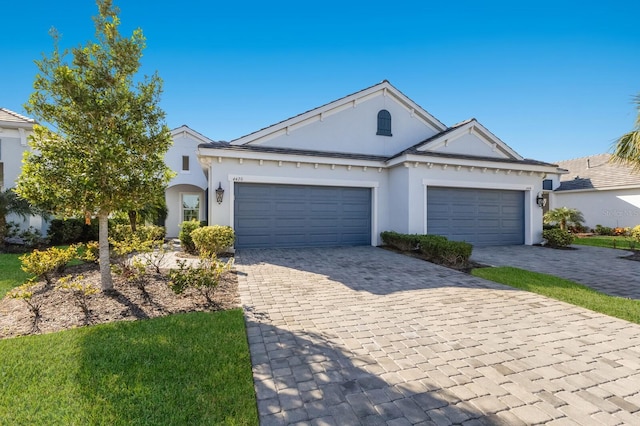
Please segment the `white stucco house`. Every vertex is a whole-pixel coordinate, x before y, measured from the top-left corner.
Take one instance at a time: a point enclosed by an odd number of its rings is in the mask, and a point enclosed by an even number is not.
[[[29,149],[28,142],[28,137],[32,133],[35,120],[24,116],[8,109],[0,107],[0,190],[4,191],[5,189],[15,187],[16,181],[21,172],[23,152]],[[44,234],[49,224],[39,216],[33,216],[26,219],[13,215],[9,215],[8,222],[16,222],[22,229],[26,229],[31,226]]]
[[[550,196],[550,208],[563,207],[576,208],[582,212],[585,219],[585,225],[593,228],[598,224],[609,227],[633,227],[640,224],[640,173],[631,166],[610,162],[611,154],[601,154],[592,156],[557,162],[559,167],[568,170],[568,174],[561,175],[557,184]]]
[[[185,148],[185,153],[197,144],[197,157],[203,168],[206,184],[199,179],[181,181],[179,175],[167,193],[168,206],[179,206],[178,218],[206,217],[208,223],[233,226],[236,233],[236,248],[353,245],[379,245],[379,232],[387,230],[408,233],[440,234],[455,240],[465,240],[476,245],[535,244],[542,240],[542,209],[535,200],[542,196],[543,181],[562,172],[556,165],[523,158],[475,119],[468,119],[452,126],[445,125],[389,83],[384,81],[380,83],[229,142],[214,142],[184,126],[174,131],[175,150]],[[198,208],[194,210],[195,200],[191,195],[199,195]]]

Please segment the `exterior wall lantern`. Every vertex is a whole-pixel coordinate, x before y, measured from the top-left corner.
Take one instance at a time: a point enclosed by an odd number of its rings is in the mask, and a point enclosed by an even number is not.
[[[218,204],[221,204],[223,200],[224,190],[221,186],[221,182],[219,182],[219,186],[215,191],[216,200]]]
[[[536,197],[536,202],[539,207],[542,208],[546,205],[547,200],[543,197],[543,194],[539,192]]]

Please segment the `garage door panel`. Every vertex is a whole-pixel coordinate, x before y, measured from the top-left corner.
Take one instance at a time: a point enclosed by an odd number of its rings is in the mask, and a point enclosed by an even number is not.
[[[427,192],[427,230],[429,234],[443,235],[453,240],[466,241],[479,246],[515,244],[524,244],[524,193],[520,191],[492,190],[461,188],[428,187]]]
[[[367,188],[357,188],[264,184],[237,183],[235,186],[234,221],[237,248],[256,247],[292,247],[346,245],[367,245],[371,243],[371,190]]]

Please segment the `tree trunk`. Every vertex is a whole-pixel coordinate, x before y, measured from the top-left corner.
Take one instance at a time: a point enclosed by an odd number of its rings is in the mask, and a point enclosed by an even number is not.
[[[113,289],[113,284],[110,267],[110,258],[108,236],[108,214],[103,212],[98,213],[99,225],[99,260],[101,279],[101,288],[103,292]]]
[[[130,222],[131,229],[134,234],[136,231],[137,216],[137,212],[135,210],[131,210],[127,212],[129,213],[128,214]]]

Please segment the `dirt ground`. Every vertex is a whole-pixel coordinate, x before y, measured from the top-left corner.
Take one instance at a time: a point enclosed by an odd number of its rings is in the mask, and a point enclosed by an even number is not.
[[[120,321],[130,321],[165,316],[175,313],[197,311],[215,311],[235,308],[240,305],[238,291],[237,276],[233,270],[223,275],[210,303],[198,290],[190,289],[179,295],[175,294],[168,286],[168,269],[162,269],[161,273],[149,272],[142,290],[114,274],[114,290],[107,293],[101,292],[88,296],[86,300],[88,309],[86,314],[70,293],[46,285],[44,281],[35,285],[31,303],[39,306],[39,320],[35,323],[33,314],[24,300],[11,298],[7,295],[0,302],[0,339],[32,334],[48,333],[90,325]],[[93,264],[85,264],[73,267],[69,267],[64,271],[64,275],[83,276],[87,283],[100,289],[100,278],[98,266]]]

